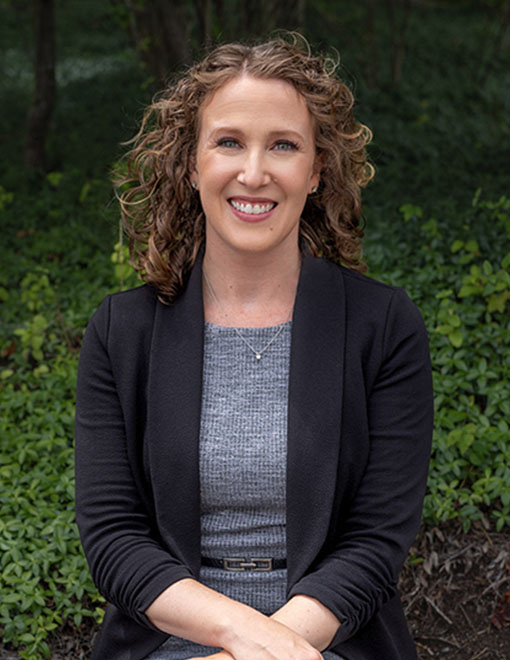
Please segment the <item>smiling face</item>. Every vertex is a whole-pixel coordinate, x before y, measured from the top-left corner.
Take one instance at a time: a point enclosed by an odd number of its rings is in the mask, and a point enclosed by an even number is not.
[[[296,254],[298,250],[299,221],[307,196],[318,183],[319,178],[315,146],[313,121],[303,97],[288,83],[275,79],[262,79],[244,75],[224,84],[201,107],[199,136],[191,179],[198,187],[206,221],[206,251],[220,258],[228,258],[232,253],[239,254],[271,253],[275,255]]]

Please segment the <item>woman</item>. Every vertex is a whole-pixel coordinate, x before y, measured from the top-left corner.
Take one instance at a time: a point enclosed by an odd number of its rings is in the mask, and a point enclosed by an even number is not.
[[[432,421],[431,378],[427,339],[421,315],[403,291],[361,276],[360,188],[373,176],[364,151],[371,134],[352,117],[353,98],[328,61],[311,55],[304,41],[294,38],[254,46],[222,45],[192,69],[151,107],[135,140],[120,199],[135,261],[147,285],[108,297],[93,316],[85,336],[79,369],[76,426],[77,520],[95,583],[110,603],[93,657],[99,660],[213,658],[220,660],[280,659],[409,660],[417,656],[404,619],[396,584],[400,568],[419,524],[429,456]]]

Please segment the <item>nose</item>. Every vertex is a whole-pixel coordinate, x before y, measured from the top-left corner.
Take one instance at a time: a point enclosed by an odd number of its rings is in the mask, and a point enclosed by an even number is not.
[[[255,189],[267,185],[270,181],[271,177],[267,167],[267,162],[264,153],[257,149],[246,150],[237,177],[238,182],[249,188]]]

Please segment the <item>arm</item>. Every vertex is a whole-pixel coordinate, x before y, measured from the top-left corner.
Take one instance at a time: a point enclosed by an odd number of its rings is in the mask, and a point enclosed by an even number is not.
[[[270,617],[283,624],[300,635],[315,648],[321,651],[329,647],[341,624],[334,614],[315,598],[299,594],[294,596],[281,608]]]
[[[250,607],[229,598],[191,579],[184,579],[165,590],[150,606],[146,612],[148,619],[160,629],[168,633],[191,640],[203,645],[221,647],[224,651],[209,657],[222,658],[235,658],[239,660],[271,660],[275,658],[279,660],[319,660],[321,655],[305,638],[276,618],[270,618]],[[305,610],[302,615],[304,624]]]
[[[157,543],[154,526],[142,501],[128,458],[124,414],[119,398],[108,351],[111,299],[107,298],[93,316],[87,328],[82,346],[78,375],[75,429],[76,515],[83,546],[95,584],[106,599],[144,626],[153,628],[143,613],[149,605],[169,584],[192,575],[186,567]]]
[[[229,599],[192,580],[183,580],[166,591],[148,608],[147,615],[154,625],[171,634],[191,639],[205,645],[222,647],[223,651],[206,657],[216,660],[228,660],[251,657],[250,653],[270,652],[269,657],[297,659],[302,657],[317,660],[322,657],[317,651],[328,648],[340,624],[334,615],[315,599],[304,596],[295,596],[269,618],[250,608]],[[172,620],[167,617],[167,611],[172,611]],[[282,625],[272,626],[269,620]]]
[[[431,372],[427,336],[421,315],[403,290],[393,291],[377,333],[364,332],[362,346],[365,356],[363,381],[355,382],[359,370],[354,363],[361,348],[354,340],[350,347],[356,355],[347,357],[351,387],[344,400],[344,416],[349,415],[350,428],[361,432],[364,425],[368,426],[368,455],[361,476],[352,493],[346,493],[341,518],[337,522],[338,535],[330,550],[313,569],[293,586],[289,597],[300,594],[315,598],[334,614],[341,623],[333,641],[335,645],[349,638],[371,619],[380,607],[395,594],[398,575],[406,554],[419,526],[430,452],[433,410]],[[356,318],[357,325],[363,321],[368,325],[366,315]],[[366,422],[360,416],[363,405]],[[358,397],[365,388],[366,398]],[[352,422],[355,415],[359,422]]]

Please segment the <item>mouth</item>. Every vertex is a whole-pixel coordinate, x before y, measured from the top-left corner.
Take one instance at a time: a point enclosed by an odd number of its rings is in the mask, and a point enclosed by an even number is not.
[[[239,213],[243,214],[245,216],[253,216],[254,218],[260,216],[266,216],[277,206],[277,202],[269,200],[242,200],[230,198],[228,202],[233,209]]]

